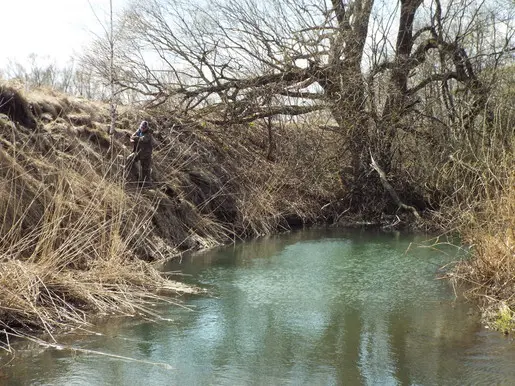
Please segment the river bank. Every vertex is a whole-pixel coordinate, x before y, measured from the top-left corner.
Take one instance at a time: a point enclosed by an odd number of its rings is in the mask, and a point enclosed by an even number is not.
[[[83,100],[45,89],[24,93],[19,87],[2,85],[2,106],[0,119],[1,211],[4,215],[0,229],[0,321],[2,329],[13,334],[42,330],[51,333],[54,329],[88,322],[89,315],[112,313],[152,315],[150,306],[163,292],[179,296],[195,290],[164,278],[151,262],[172,258],[186,251],[203,249],[240,239],[265,234],[288,228],[289,222],[302,223],[323,220],[320,209],[323,204],[335,200],[334,176],[307,173],[309,161],[319,153],[307,145],[301,149],[293,146],[301,141],[309,143],[319,138],[319,133],[312,132],[281,148],[282,162],[269,162],[259,129],[243,133],[240,127],[230,127],[223,132],[194,119],[155,112],[151,115],[135,107],[120,107],[116,134],[111,139],[107,134],[109,110],[105,104]],[[126,136],[145,118],[155,130],[156,142],[153,170],[154,188],[142,190],[125,182],[124,161],[130,150]],[[281,135],[292,136],[293,132],[286,129]]]
[[[166,293],[179,297],[196,290],[164,278],[152,263],[192,251],[314,223],[375,222],[394,227],[415,225],[411,213],[399,211],[389,194],[382,189],[377,173],[368,173],[375,190],[362,194],[363,202],[357,202],[351,179],[346,177],[340,156],[341,135],[315,126],[294,124],[275,127],[271,137],[267,125],[247,124],[217,126],[206,121],[204,112],[188,116],[178,116],[165,109],[148,111],[132,106],[120,106],[115,134],[111,138],[107,133],[110,118],[108,105],[64,95],[49,89],[25,91],[20,86],[2,85],[0,171],[3,221],[0,230],[0,324],[7,334],[23,334],[43,330],[49,332],[72,325],[88,323],[90,315],[115,313],[152,316],[152,304]],[[419,184],[416,191],[403,185],[414,181],[411,176],[391,182],[402,200],[415,205],[425,219],[417,226],[458,230],[471,237],[468,241],[475,245],[481,234],[466,231],[481,228],[492,212],[480,212],[469,206],[453,219],[451,210],[459,197],[438,201],[448,187],[437,189]],[[124,161],[130,150],[126,137],[143,118],[156,130],[153,176],[156,184],[152,189],[141,190],[126,184],[123,173]],[[501,209],[504,216],[497,216],[496,230],[513,223],[513,211]],[[513,203],[512,191],[504,201],[492,192],[491,211],[497,201]],[[473,227],[466,221],[479,212],[485,220]],[[464,274],[471,266],[464,264],[454,277],[471,282]],[[493,268],[492,275],[497,278],[499,269]],[[470,201],[461,199],[461,203],[469,205]]]

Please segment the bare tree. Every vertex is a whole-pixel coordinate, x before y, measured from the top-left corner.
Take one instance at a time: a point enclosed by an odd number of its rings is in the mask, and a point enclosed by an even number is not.
[[[49,62],[49,60],[33,53],[28,56],[26,63],[22,63],[18,61],[9,61],[5,71],[7,79],[17,79],[21,81],[28,87],[50,87],[65,92],[72,92],[72,81],[74,69],[74,63],[72,62],[64,66],[59,66],[54,62]]]
[[[97,35],[92,44],[89,51],[79,59],[82,68],[92,76],[96,76],[97,79],[106,79],[104,86],[109,89],[109,97],[111,122],[108,131],[110,135],[114,134],[117,115],[117,100],[119,97],[119,91],[117,90],[115,76],[115,50],[117,39],[116,31],[118,27],[115,23],[114,17],[113,2],[110,0],[109,5],[108,20],[103,22],[94,6],[89,2],[92,11],[103,31],[103,35],[99,36]]]
[[[474,120],[487,105],[487,95],[495,79],[482,76],[486,69],[500,66],[513,48],[513,26],[510,20],[513,4],[507,1],[504,12],[495,7],[495,2],[488,0],[401,0],[396,3],[377,0],[215,0],[209,3],[172,0],[144,0],[135,3],[123,16],[126,27],[120,37],[121,55],[117,58],[116,81],[121,88],[138,92],[153,106],[179,97],[184,113],[191,113],[201,108],[205,118],[215,123],[245,123],[268,117],[295,116],[322,110],[330,112],[335,130],[342,134],[341,150],[342,164],[349,161],[358,193],[366,188],[371,152],[377,166],[388,175],[399,152],[399,137],[408,134],[429,145],[436,135],[420,127],[421,120],[436,125],[448,135],[455,127],[460,127],[461,133],[474,132]],[[217,113],[208,115],[214,105]]]

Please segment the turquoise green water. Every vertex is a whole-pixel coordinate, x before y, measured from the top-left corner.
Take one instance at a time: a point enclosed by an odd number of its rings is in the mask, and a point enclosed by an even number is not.
[[[439,268],[456,259],[456,248],[422,248],[423,237],[365,231],[312,230],[256,240],[187,257],[180,263],[170,263],[168,270],[182,270],[186,281],[208,287],[214,295],[193,297],[184,301],[189,308],[169,307],[159,310],[169,320],[153,323],[138,319],[114,319],[95,329],[95,333],[62,337],[60,342],[78,348],[103,352],[125,358],[39,347],[28,344],[18,346],[15,359],[1,358],[0,381],[10,385],[290,385],[422,385],[515,384],[515,347],[509,339],[481,328],[475,306],[456,300],[448,281],[437,279]]]

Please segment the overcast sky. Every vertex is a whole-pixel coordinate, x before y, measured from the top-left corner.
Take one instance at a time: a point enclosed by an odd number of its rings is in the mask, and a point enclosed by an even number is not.
[[[45,58],[60,65],[66,64],[74,53],[79,52],[86,43],[93,39],[93,33],[100,33],[102,29],[93,12],[87,0],[2,0],[0,5],[2,17],[1,27],[2,33],[2,41],[0,45],[0,69],[5,68],[9,60],[24,62],[31,53],[36,53],[38,57]],[[108,22],[109,0],[89,0],[101,20]],[[113,6],[115,13],[123,8],[130,0],[113,0]]]

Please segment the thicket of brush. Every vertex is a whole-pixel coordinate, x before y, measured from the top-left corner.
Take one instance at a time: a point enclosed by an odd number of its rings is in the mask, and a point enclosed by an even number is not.
[[[515,329],[515,139],[515,91],[509,77],[507,82],[494,93],[490,102],[494,114],[483,119],[478,126],[484,129],[476,143],[465,140],[462,148],[451,157],[448,162],[438,170],[440,183],[452,187],[452,193],[447,194],[438,217],[442,229],[458,231],[465,244],[471,247],[470,258],[459,263],[450,276],[459,283],[465,284],[466,294],[481,304],[486,322],[506,333]]]

